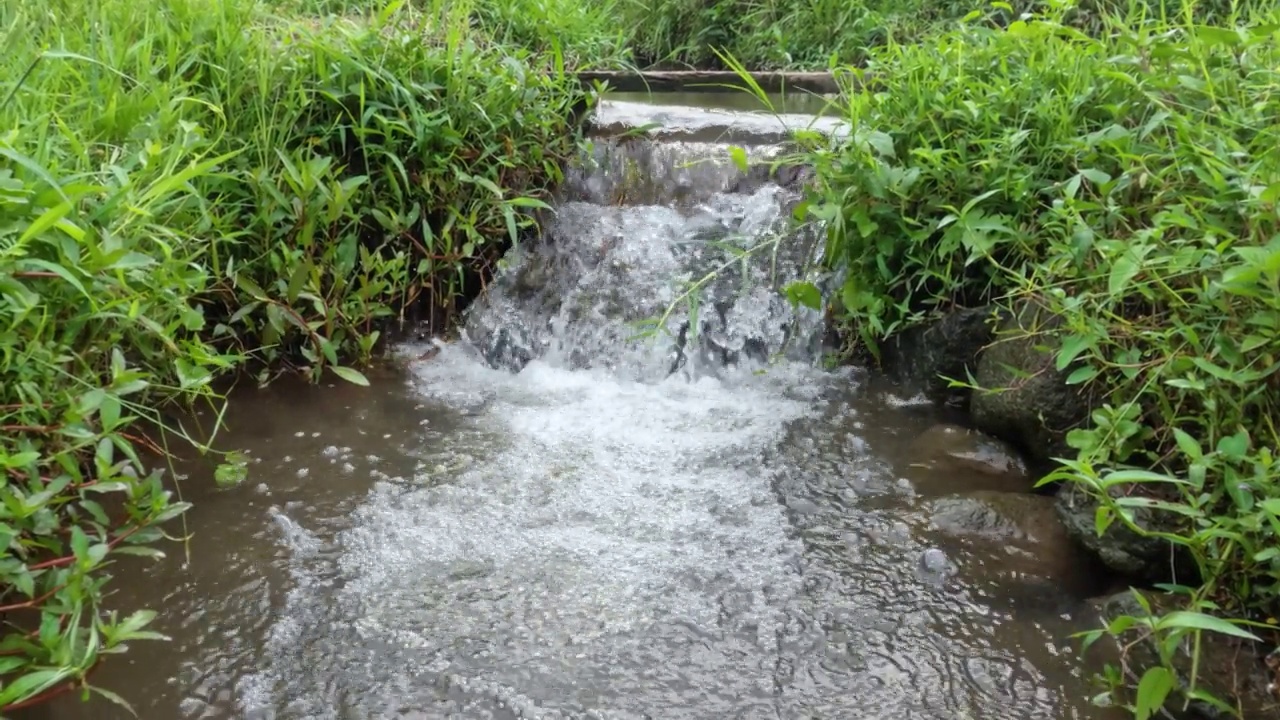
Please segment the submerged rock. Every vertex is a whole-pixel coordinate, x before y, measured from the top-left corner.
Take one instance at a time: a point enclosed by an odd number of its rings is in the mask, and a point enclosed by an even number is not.
[[[1045,463],[1071,452],[1065,442],[1068,431],[1081,426],[1088,419],[1092,403],[1081,387],[1066,385],[1066,373],[1056,370],[1052,341],[1047,332],[1061,322],[1059,318],[1046,314],[1029,305],[1018,316],[1007,319],[1000,326],[996,339],[982,353],[977,365],[976,380],[980,389],[973,392],[970,405],[973,422],[979,429],[1012,442],[1024,450],[1033,461]]]
[[[1006,443],[977,431],[955,425],[937,424],[925,431],[913,442],[908,456],[913,458],[908,474],[913,482],[923,486],[924,491],[954,492],[964,490],[992,489],[1018,492],[1031,491],[1032,483],[1025,464],[1014,449]]]
[[[1238,717],[1255,720],[1280,718],[1280,700],[1268,690],[1269,679],[1261,655],[1268,649],[1255,643],[1205,631],[1201,636],[1200,657],[1197,669],[1197,687],[1241,711]],[[1122,637],[1128,648],[1122,657],[1115,641],[1099,642],[1110,662],[1122,662],[1131,682],[1135,682],[1150,668],[1159,664],[1156,638],[1149,635],[1143,637],[1135,630]],[[1100,628],[1122,615],[1141,617],[1145,614],[1131,592],[1127,591],[1089,601],[1091,608],[1098,615]],[[1178,720],[1227,720],[1238,716],[1224,712],[1205,702],[1195,701],[1184,709],[1182,695],[1175,690],[1166,702],[1165,711]],[[1192,670],[1191,640],[1189,636],[1175,656],[1175,668],[1179,675],[1179,685],[1185,689]],[[1163,614],[1180,609],[1180,598],[1160,593],[1143,593],[1157,613]]]
[[[1010,579],[1071,592],[1082,598],[1094,590],[1097,580],[1088,561],[1054,512],[1052,498],[1025,493],[978,491],[932,498],[923,505],[930,530],[964,542],[969,550],[959,563],[968,575],[1003,581]]]
[[[1066,547],[1072,544],[1065,528],[1054,512],[1052,498],[1032,494],[991,491],[977,491],[970,493],[932,498],[927,503],[932,527],[952,535],[977,537],[1014,543]]]
[[[909,329],[888,340],[882,350],[882,364],[886,374],[912,392],[923,391],[931,400],[961,406],[967,405],[970,393],[966,388],[951,388],[948,378],[964,380],[971,372],[975,372],[980,355],[994,336],[992,325],[993,310],[988,307],[955,310],[930,324]]]

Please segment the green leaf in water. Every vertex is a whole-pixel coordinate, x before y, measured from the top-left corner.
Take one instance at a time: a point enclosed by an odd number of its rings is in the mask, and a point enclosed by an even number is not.
[[[369,381],[363,374],[356,370],[345,366],[332,366],[333,372],[346,381],[361,386],[369,387]]]

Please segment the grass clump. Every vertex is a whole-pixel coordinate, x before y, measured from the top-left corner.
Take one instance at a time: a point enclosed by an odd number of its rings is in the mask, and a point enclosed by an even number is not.
[[[1181,614],[1120,618],[1107,629],[1117,635],[1137,626],[1161,639],[1166,667],[1150,668],[1129,704],[1142,718],[1159,708],[1173,688],[1172,654],[1180,647],[1198,648],[1203,631],[1255,638],[1247,628],[1280,616],[1280,467],[1275,456],[1280,409],[1280,144],[1280,14],[1244,15],[1218,3],[1216,23],[1188,5],[1177,14],[1141,3],[1120,16],[1099,11],[1093,33],[1078,30],[1079,9],[1064,7],[999,26],[963,26],[916,45],[891,44],[872,53],[862,87],[846,92],[841,109],[856,128],[851,143],[811,151],[819,179],[807,211],[829,227],[828,261],[848,271],[838,305],[860,348],[873,356],[883,339],[960,306],[993,306],[1011,316],[1030,306],[1062,321],[1041,331],[1036,341],[1050,348],[1066,381],[1100,398],[1090,426],[1068,436],[1074,454],[1044,481],[1075,483],[1097,498],[1099,534],[1117,525],[1167,541],[1192,559],[1196,577],[1167,578],[1184,600]],[[1219,705],[1195,686],[1194,668],[1186,696]]]
[[[905,40],[918,37],[936,22],[960,17],[973,8],[970,3],[947,0],[911,0],[895,3],[873,0],[842,2],[834,0],[715,0],[711,2],[688,0],[662,0],[655,2],[620,0],[617,12],[621,24],[630,30],[630,46],[637,64],[646,65],[722,69],[721,52],[734,57],[750,70],[789,69],[823,69],[835,64],[862,63],[869,48],[883,45],[891,38]]]
[[[603,0],[580,5],[607,10],[624,30],[632,61],[641,66],[707,69],[726,69],[722,57],[731,55],[749,70],[819,70],[851,64],[862,65],[875,55],[875,50],[890,44],[930,43],[935,35],[953,28],[961,20],[1005,27],[1024,13],[1056,11],[1062,0],[1015,0],[984,3],[970,0],[740,0],[661,0],[652,3],[639,0]],[[1193,13],[1198,20],[1221,20],[1232,16],[1233,0],[1083,0],[1060,14],[1064,24],[1092,33],[1104,32],[1105,18],[1135,5],[1150,15]],[[583,11],[565,13],[566,17],[577,18]],[[560,2],[564,0],[525,0],[531,2]]]
[[[54,0],[0,5],[3,53],[0,65],[0,360],[0,703],[2,714],[79,685],[103,657],[151,634],[151,610],[119,618],[102,606],[111,564],[124,554],[155,555],[161,525],[187,509],[152,466],[159,451],[144,430],[165,426],[160,407],[219,400],[212,381],[235,370],[251,370],[261,382],[288,370],[317,378],[327,371],[363,384],[355,365],[370,358],[388,322],[414,301],[426,301],[443,319],[523,228],[574,146],[568,122],[584,98],[554,47],[536,56],[475,25],[473,6],[369,4],[352,14],[302,14],[302,4],[239,0]],[[232,461],[220,469],[219,480],[236,482],[245,467]]]

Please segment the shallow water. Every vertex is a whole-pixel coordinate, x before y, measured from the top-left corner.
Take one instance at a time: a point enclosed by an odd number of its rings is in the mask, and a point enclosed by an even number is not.
[[[1099,589],[1092,568],[1066,544],[1028,543],[1010,528],[992,537],[955,532],[942,501],[962,502],[976,490],[1011,498],[1009,478],[931,459],[943,415],[855,371],[819,370],[821,317],[777,300],[781,281],[798,277],[826,281],[810,267],[812,237],[778,230],[798,196],[774,185],[734,189],[725,169],[697,178],[694,197],[653,193],[641,202],[606,206],[586,195],[566,200],[546,239],[512,253],[489,295],[471,309],[465,337],[424,361],[422,346],[408,346],[369,388],[280,385],[235,396],[227,445],[245,448],[256,460],[246,485],[218,493],[197,469],[182,487],[196,505],[187,519],[189,558],[178,545],[156,566],[121,565],[115,607],[155,606],[172,644],[145,644],[102,668],[93,678],[131,701],[142,718],[524,718],[1006,718],[1013,720],[1105,717],[1087,703],[1089,668],[1077,658],[1068,635],[1093,625],[1080,600]],[[67,697],[22,718],[127,718],[102,703],[84,707]],[[643,340],[628,328],[666,309],[665,334]],[[701,313],[676,303],[690,283],[707,275]],[[738,255],[771,233],[781,233],[774,252]],[[675,153],[687,160],[705,158],[717,149],[697,142]]]
[[[143,718],[610,717],[1102,718],[1083,701],[1088,690],[1065,635],[1080,628],[1075,599],[1029,579],[1009,581],[1001,553],[976,550],[930,530],[914,487],[930,484],[912,468],[911,440],[940,418],[932,408],[907,404],[863,378],[800,373],[644,384],[534,363],[516,376],[486,367],[456,346],[401,377],[387,377],[372,389],[279,387],[238,396],[229,438],[260,458],[246,486],[218,493],[193,477],[184,487],[195,496],[189,563],[179,548],[145,573],[123,569],[116,605],[163,607],[160,626],[175,642],[146,644],[98,671],[94,681],[122,692]],[[68,698],[27,717],[124,718],[98,703],[84,709]],[[986,487],[984,476],[946,477],[950,493]],[[929,567],[929,552],[946,553],[946,568]]]

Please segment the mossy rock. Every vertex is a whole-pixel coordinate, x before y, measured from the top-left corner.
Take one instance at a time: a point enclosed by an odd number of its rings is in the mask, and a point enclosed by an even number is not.
[[[974,425],[983,431],[1014,443],[1034,462],[1045,465],[1054,457],[1075,456],[1066,442],[1067,432],[1083,425],[1089,417],[1093,404],[1092,398],[1083,388],[1066,384],[1066,373],[1055,369],[1056,344],[1051,331],[1061,323],[1059,318],[1032,305],[1027,305],[1015,315],[1004,320],[977,362],[975,378],[979,388],[972,393],[970,408]]]
[[[1096,515],[1100,502],[1081,486],[1069,484],[1060,489],[1055,499],[1057,514],[1073,539],[1097,557],[1108,568],[1122,575],[1154,582],[1167,582],[1176,576],[1185,579],[1195,572],[1193,564],[1167,541],[1159,538],[1139,535],[1119,521],[1112,522],[1101,537],[1096,530]],[[1133,508],[1134,522],[1141,528],[1170,530],[1159,526],[1155,516],[1146,508]],[[1125,488],[1117,487],[1112,491],[1118,496]],[[1173,571],[1176,562],[1178,573]]]

